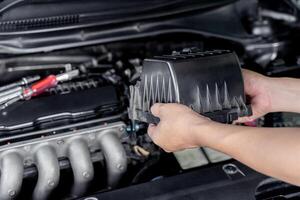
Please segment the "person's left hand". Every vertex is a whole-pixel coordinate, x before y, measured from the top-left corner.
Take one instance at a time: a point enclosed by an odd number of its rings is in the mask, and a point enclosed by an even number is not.
[[[205,145],[209,137],[204,136],[208,132],[207,129],[213,122],[209,119],[200,115],[192,110],[186,106],[179,104],[155,104],[151,107],[151,111],[153,115],[160,118],[160,121],[158,125],[150,124],[148,128],[148,135],[152,138],[153,142],[159,146],[167,152],[172,152],[184,149],[197,147]],[[199,131],[201,128],[201,133],[199,136]]]

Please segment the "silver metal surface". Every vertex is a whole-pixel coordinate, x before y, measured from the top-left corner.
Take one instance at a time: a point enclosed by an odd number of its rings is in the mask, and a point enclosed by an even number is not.
[[[64,133],[47,136],[43,136],[39,138],[13,143],[9,143],[0,147],[1,178],[0,179],[0,199],[11,199],[17,195],[21,187],[23,175],[23,168],[36,165],[38,172],[38,180],[33,195],[33,199],[39,200],[43,200],[48,198],[52,190],[56,187],[59,182],[60,169],[59,167],[58,158],[64,158],[68,157],[74,174],[74,183],[72,193],[73,196],[79,196],[84,193],[90,181],[93,179],[94,173],[90,152],[96,152],[101,150],[106,160],[108,179],[108,183],[110,187],[115,187],[123,174],[127,168],[127,158],[119,137],[124,134],[126,126],[123,122],[115,122],[110,124],[104,124],[78,130],[74,129]]]
[[[78,76],[79,74],[79,70],[74,70],[70,71],[60,74],[56,76],[57,81],[62,82],[70,80]]]
[[[48,198],[50,194],[57,185],[59,183],[60,171],[60,170],[57,157],[56,152],[54,148],[50,146],[45,144],[37,149],[35,155],[35,161],[38,171],[38,180],[35,188],[33,194],[33,199],[36,200],[43,200],[48,199]]]
[[[8,94],[4,96],[1,96],[0,99],[0,105],[3,104],[4,104],[10,100],[20,96],[20,94],[21,96],[23,92],[21,87],[19,88],[21,89],[13,93]]]
[[[87,143],[82,139],[78,139],[76,138],[70,143],[68,151],[68,157],[73,171],[74,179],[74,184],[72,190],[71,195],[73,198],[78,197],[85,193],[86,190],[90,182],[94,177],[94,170],[90,154]]]
[[[34,65],[20,66],[16,66],[7,68],[8,73],[9,72],[22,71],[28,71],[39,70],[56,69],[66,69],[64,70],[69,71],[71,68],[72,67],[70,63],[65,64],[61,64],[57,63],[59,64],[46,64]]]
[[[22,91],[22,87],[20,86],[7,90],[3,91],[0,91],[0,99],[8,95],[15,94],[13,93],[21,92]]]
[[[101,149],[104,155],[107,169],[107,180],[108,186],[112,188],[116,187],[123,173],[126,172],[127,168],[127,158],[126,153],[118,137],[117,138],[117,133],[113,133],[109,130],[108,130],[99,135],[98,135],[97,139],[100,145],[100,149]]]
[[[20,86],[24,86],[28,84],[36,81],[40,79],[40,77],[38,74],[37,76],[27,77],[22,78],[21,80],[7,85],[1,86],[0,89],[1,92],[8,90],[12,90],[17,87]]]
[[[3,200],[15,199],[20,190],[22,185],[23,175],[23,159],[21,155],[18,152],[14,151],[9,151],[11,152],[7,152],[1,156],[1,163],[0,167],[1,167],[0,189],[0,199]]]

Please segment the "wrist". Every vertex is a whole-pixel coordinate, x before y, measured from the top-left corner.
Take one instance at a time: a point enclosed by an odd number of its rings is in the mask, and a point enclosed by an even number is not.
[[[218,144],[222,143],[222,141],[227,134],[227,131],[224,130],[227,129],[229,125],[225,125],[211,120],[207,120],[207,122],[203,123],[198,123],[191,127],[192,138],[191,138],[195,145],[198,146],[208,147],[216,149],[218,149]]]
[[[299,102],[300,96],[300,81],[296,79],[290,78],[268,78],[268,86],[269,84],[268,90],[270,97],[271,104],[271,108],[270,112],[300,112],[300,106]]]

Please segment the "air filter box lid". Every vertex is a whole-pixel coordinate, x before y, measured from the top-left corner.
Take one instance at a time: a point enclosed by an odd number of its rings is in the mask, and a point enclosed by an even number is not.
[[[195,111],[204,115],[216,121],[227,123],[231,122],[239,117],[252,115],[250,106],[247,106],[244,91],[243,79],[239,62],[235,53],[227,50],[219,50],[204,52],[200,52],[194,49],[186,49],[181,52],[175,52],[171,55],[158,56],[151,59],[145,59],[141,76],[141,80],[136,85],[131,87],[131,98],[129,112],[130,119],[138,120],[150,123],[159,122],[150,113],[150,107],[155,103],[180,103],[189,106]]]

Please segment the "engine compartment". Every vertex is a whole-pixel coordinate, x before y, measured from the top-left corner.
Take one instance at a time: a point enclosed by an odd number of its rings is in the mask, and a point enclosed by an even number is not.
[[[1,178],[0,195],[7,198],[27,199],[62,199],[75,198],[95,192],[111,190],[117,187],[124,187],[181,173],[183,169],[188,170],[192,168],[220,162],[231,159],[227,156],[208,148],[201,148],[200,151],[188,150],[184,153],[167,154],[154,145],[146,133],[147,123],[133,124],[128,118],[127,109],[129,105],[129,85],[135,83],[139,78],[144,58],[160,53],[169,53],[169,49],[179,49],[193,45],[201,46],[198,42],[190,41],[178,43],[166,42],[160,45],[151,42],[147,45],[143,45],[138,41],[134,41],[134,48],[129,48],[123,43],[116,43],[62,51],[5,58],[0,61],[3,70],[2,74],[1,85],[12,83],[23,78],[37,75],[42,78],[52,74],[59,74],[74,70],[80,70],[80,75],[73,79],[59,84],[55,87],[48,89],[41,95],[14,103],[1,110],[0,121],[1,167],[2,173],[7,175]],[[136,52],[138,44],[143,48]],[[187,157],[192,155],[192,159]]]
[[[66,24],[57,24],[62,30],[53,30],[48,33],[46,28],[57,27],[47,17],[42,17],[40,21],[27,20],[0,24],[6,29],[0,35],[0,60],[0,87],[31,77],[45,78],[51,75],[57,75],[77,70],[79,75],[70,80],[59,82],[56,87],[49,88],[42,94],[18,101],[2,108],[0,102],[0,199],[75,199],[100,193],[99,199],[107,197],[110,191],[123,198],[127,188],[136,194],[136,189],[145,190],[151,186],[162,193],[163,189],[155,185],[156,181],[166,180],[167,190],[172,185],[192,178],[196,173],[204,183],[211,177],[217,185],[225,182],[232,185],[236,177],[246,177],[244,181],[260,176],[237,163],[228,156],[209,148],[192,149],[174,153],[166,153],[154,144],[148,136],[146,123],[134,123],[129,119],[128,112],[130,101],[130,86],[140,82],[144,59],[164,55],[169,55],[182,49],[195,47],[201,51],[227,49],[237,53],[241,66],[269,76],[279,76],[300,77],[298,38],[298,25],[288,20],[276,19],[277,15],[266,11],[274,10],[292,15],[291,8],[279,1],[273,4],[266,0],[257,5],[257,1],[219,1],[220,5],[206,10],[195,11],[181,14],[175,17],[167,15],[156,21],[150,17],[137,23],[130,20],[120,26],[110,26],[103,24],[90,24],[85,21],[73,30]],[[300,119],[298,114],[290,113],[273,113],[246,125],[272,127],[299,126]],[[274,194],[281,194],[280,188],[273,193],[268,187],[283,185],[291,192],[297,191],[298,188],[271,180],[270,182],[258,184],[251,183],[251,189],[249,196],[259,200],[267,199]],[[143,192],[137,192],[140,199],[145,196]],[[37,27],[30,26],[32,22],[41,24]],[[187,182],[189,186],[196,187],[196,183]],[[37,35],[41,27],[46,29]],[[86,25],[88,30],[79,30]],[[19,37],[19,30],[25,34]],[[185,178],[177,179],[178,175]]]

